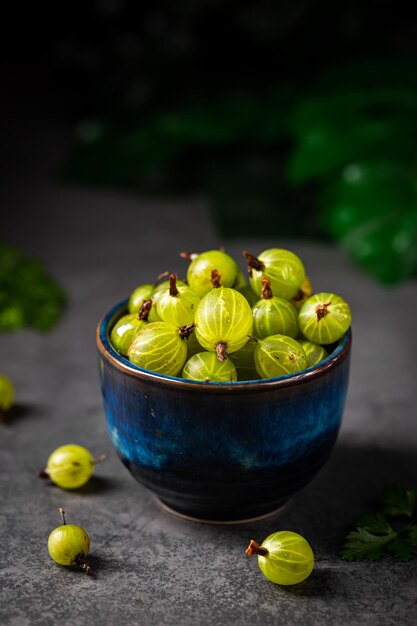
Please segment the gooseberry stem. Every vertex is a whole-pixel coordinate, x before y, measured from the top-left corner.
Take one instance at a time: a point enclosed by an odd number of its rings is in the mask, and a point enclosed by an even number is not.
[[[247,556],[251,556],[257,554],[257,555],[266,557],[269,553],[267,549],[266,548],[259,545],[256,541],[252,539],[249,544],[248,549],[247,547],[246,554]]]
[[[220,282],[221,276],[217,269],[213,269],[211,272],[211,280],[213,288],[220,288],[221,286]]]
[[[227,348],[227,343],[223,342],[218,342],[216,345],[216,354],[218,359],[222,362],[223,362],[228,359]]]
[[[171,274],[169,278],[169,294],[174,297],[178,296],[179,292],[177,288],[176,283],[177,278],[176,274]]]
[[[39,470],[38,471],[38,477],[44,479],[50,478],[49,477],[49,472],[47,468],[43,468]]]
[[[84,555],[80,553],[75,558],[75,562],[82,570],[86,575],[92,575],[93,571],[89,563]]]
[[[193,332],[195,326],[194,322],[190,324],[178,327],[179,334],[182,339],[188,339],[192,332]]]
[[[169,273],[170,272],[166,271],[158,275],[154,283],[154,286],[157,286],[162,279],[169,275]]]
[[[317,323],[329,313],[327,307],[331,305],[331,301],[328,302],[323,304],[316,305],[315,309],[317,316]]]
[[[254,342],[259,342],[259,339],[256,337],[252,335],[249,334],[247,335],[249,339],[256,341]]]
[[[269,279],[265,277],[262,277],[262,286],[261,297],[264,299],[272,299],[273,295],[272,289],[271,288],[271,284]]]
[[[65,511],[64,510],[61,506],[59,509],[59,510],[63,524],[64,525],[66,525]]]
[[[152,307],[153,302],[152,299],[147,299],[143,301],[138,313],[138,319],[145,321],[147,321],[150,312]]]
[[[253,274],[253,269],[257,270],[258,271],[262,271],[266,268],[265,267],[264,263],[261,261],[255,256],[246,251],[243,251],[243,255],[246,257],[248,264],[248,273],[251,278]]]
[[[183,251],[179,253],[179,255],[180,257],[190,262],[194,260],[198,255],[197,253],[191,253],[187,251]]]
[[[96,465],[100,463],[101,463],[107,459],[107,455],[104,453],[103,453],[93,460],[93,464]]]

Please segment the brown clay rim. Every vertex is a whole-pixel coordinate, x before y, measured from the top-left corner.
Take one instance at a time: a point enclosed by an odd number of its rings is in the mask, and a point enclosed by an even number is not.
[[[345,334],[339,344],[329,356],[318,365],[298,373],[275,378],[250,381],[243,381],[231,383],[206,383],[198,381],[191,381],[180,378],[160,374],[134,366],[125,358],[119,355],[112,347],[109,340],[109,330],[120,317],[126,312],[127,299],[114,307],[110,312],[103,316],[97,327],[96,334],[97,347],[102,357],[126,375],[164,387],[201,392],[219,393],[248,392],[254,392],[269,389],[287,388],[312,381],[319,378],[335,368],[349,356],[352,342],[352,334],[350,328]]]

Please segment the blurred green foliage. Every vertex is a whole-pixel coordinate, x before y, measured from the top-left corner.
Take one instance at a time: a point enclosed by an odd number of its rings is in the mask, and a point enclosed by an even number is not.
[[[381,283],[394,284],[417,274],[417,200],[416,191],[417,75],[414,62],[378,62],[362,63],[319,73],[313,84],[282,84],[245,91],[224,91],[212,99],[194,100],[168,110],[158,109],[143,115],[111,118],[105,117],[81,124],[78,129],[79,144],[66,173],[72,178],[108,184],[172,191],[205,190],[222,236],[268,235],[281,237],[326,236],[336,240],[365,270]]]
[[[318,198],[322,228],[341,244],[356,261],[377,280],[385,284],[395,284],[417,274],[417,77],[414,64],[364,63],[336,73],[324,75],[318,88],[319,95],[304,98],[295,108],[290,125],[296,141],[288,167],[288,180],[298,185],[314,180],[322,187]]]
[[[52,328],[60,317],[66,298],[64,291],[48,274],[39,262],[26,256],[18,250],[0,241],[0,331],[15,331],[27,326],[42,331],[46,331]]]

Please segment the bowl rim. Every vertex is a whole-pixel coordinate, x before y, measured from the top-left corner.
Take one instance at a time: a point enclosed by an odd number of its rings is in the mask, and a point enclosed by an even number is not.
[[[99,353],[121,372],[145,382],[150,382],[185,390],[216,391],[246,390],[251,391],[269,388],[278,388],[289,387],[319,378],[334,368],[348,357],[350,353],[352,338],[352,333],[350,327],[346,332],[330,355],[318,364],[295,373],[267,379],[256,379],[247,381],[225,382],[214,382],[194,381],[150,371],[133,364],[126,358],[121,355],[112,347],[109,337],[109,329],[127,308],[128,297],[111,308],[109,312],[103,315],[97,326],[96,333],[96,341]]]

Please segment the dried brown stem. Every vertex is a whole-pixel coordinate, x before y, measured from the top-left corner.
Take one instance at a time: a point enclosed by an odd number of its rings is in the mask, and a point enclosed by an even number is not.
[[[272,299],[273,295],[273,292],[272,292],[270,280],[266,277],[262,277],[262,286],[261,297],[264,299]]]
[[[147,321],[148,318],[152,307],[153,302],[152,299],[147,299],[143,301],[138,313],[138,319],[145,321]]]
[[[179,255],[180,257],[190,262],[194,260],[198,255],[197,253],[191,253],[187,251],[183,251],[179,253]]]
[[[96,465],[105,461],[106,459],[107,461],[107,455],[104,453],[100,455],[93,460],[93,464]]]
[[[223,342],[218,342],[216,345],[216,354],[218,359],[222,362],[223,362],[228,359],[227,347],[227,343]]]
[[[182,339],[188,339],[189,337],[192,333],[194,330],[195,326],[194,322],[190,324],[178,327],[179,334]]]
[[[217,269],[213,269],[211,272],[211,280],[213,288],[220,288],[221,286],[220,282],[221,276]]]
[[[318,322],[326,316],[329,312],[327,308],[327,307],[331,305],[331,301],[326,303],[317,305],[315,308],[316,313],[317,317],[317,322]]]
[[[248,273],[251,278],[253,274],[253,269],[260,271],[264,271],[265,267],[264,263],[261,261],[255,256],[246,251],[243,251],[243,255],[246,257],[248,265]]]
[[[39,478],[45,479],[49,478],[49,472],[47,468],[41,468],[43,469],[39,469],[37,474]]]
[[[305,292],[300,288],[297,293],[292,299],[293,301],[298,302],[304,299],[305,295]]]
[[[170,274],[169,279],[169,294],[174,297],[178,296],[179,292],[176,285],[177,278],[177,274]]]
[[[81,553],[77,555],[75,559],[75,563],[79,566],[86,575],[92,575],[93,571],[90,565],[85,556],[85,555]]]
[[[155,286],[157,286],[162,279],[166,278],[169,274],[168,270],[158,275],[154,283]]]
[[[256,554],[262,556],[267,556],[269,551],[265,548],[261,546],[254,540],[250,540],[249,546],[248,547],[246,551],[246,556],[251,556]]]
[[[64,525],[66,525],[65,511],[64,510],[61,506],[59,509],[59,513],[60,513],[63,524]]]

